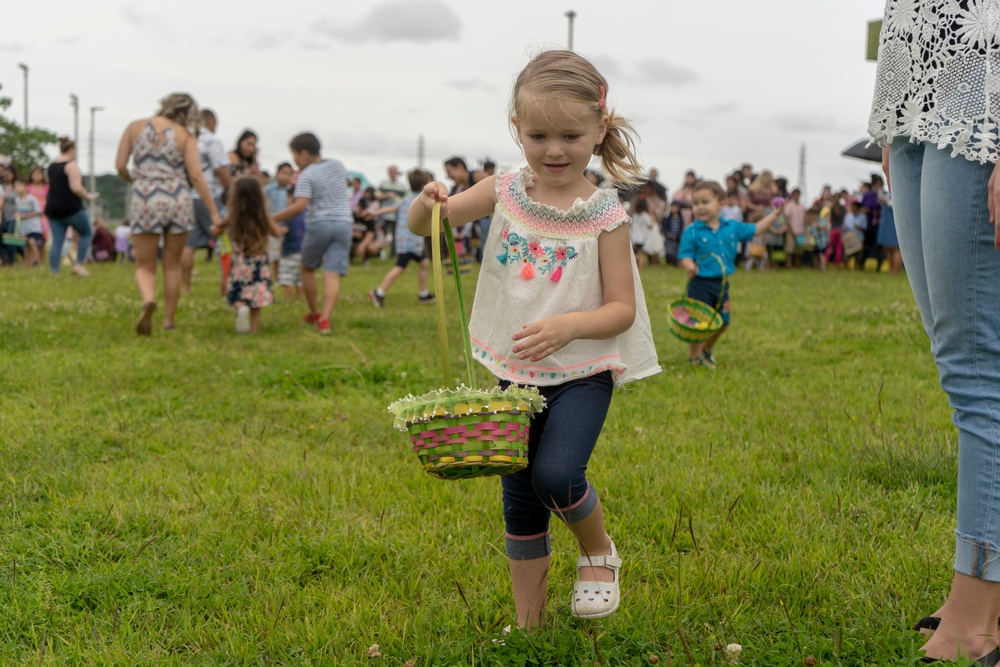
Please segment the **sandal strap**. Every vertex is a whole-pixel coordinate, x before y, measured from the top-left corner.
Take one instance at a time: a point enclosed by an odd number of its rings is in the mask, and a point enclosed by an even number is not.
[[[602,555],[598,556],[580,556],[577,560],[577,568],[590,567],[604,567],[612,570],[616,572],[619,570],[623,563],[622,559],[614,555]]]

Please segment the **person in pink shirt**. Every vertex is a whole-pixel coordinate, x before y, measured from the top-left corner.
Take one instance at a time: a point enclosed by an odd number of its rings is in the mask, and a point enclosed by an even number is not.
[[[28,193],[36,198],[43,212],[47,201],[49,187],[46,176],[45,169],[39,166],[36,166],[31,169],[27,188]],[[43,248],[49,237],[50,229],[48,219],[43,213],[40,217],[42,229],[42,238]]]
[[[806,207],[801,202],[801,190],[796,188],[791,192],[790,197],[784,208],[785,215],[789,228],[789,237],[786,242],[786,250],[789,261],[789,266],[801,266],[803,249],[806,243]]]

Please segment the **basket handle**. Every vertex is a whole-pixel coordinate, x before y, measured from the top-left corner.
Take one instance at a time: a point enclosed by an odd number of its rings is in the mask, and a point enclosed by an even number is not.
[[[456,247],[452,230],[447,217],[442,222],[440,210],[442,205],[437,201],[433,206],[431,218],[431,234],[433,279],[437,296],[438,338],[442,362],[442,370],[446,386],[453,386],[453,381],[448,342],[446,312],[444,303],[441,246],[439,239],[443,227],[444,235],[450,251],[451,262],[456,285],[462,329],[465,361],[469,387],[474,387],[474,365],[468,324],[468,320],[461,280]]]

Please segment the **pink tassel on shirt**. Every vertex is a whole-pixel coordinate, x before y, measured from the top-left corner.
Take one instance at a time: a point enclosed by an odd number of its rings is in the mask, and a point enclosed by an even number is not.
[[[524,264],[521,270],[521,277],[524,279],[529,280],[534,277],[534,267],[530,264]]]
[[[552,274],[550,278],[551,282],[557,282],[560,280],[562,273],[562,266],[559,266]]]

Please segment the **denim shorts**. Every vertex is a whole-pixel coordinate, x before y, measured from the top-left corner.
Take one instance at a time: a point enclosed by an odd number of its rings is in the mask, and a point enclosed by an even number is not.
[[[725,282],[725,288],[720,304],[720,292],[722,292],[722,278],[712,278],[697,276],[688,283],[687,296],[692,299],[702,302],[718,310],[725,326],[730,324],[730,314],[729,281]]]
[[[313,270],[318,269],[321,265],[325,272],[347,275],[352,241],[352,221],[346,220],[317,220],[307,224],[302,249],[302,264],[307,268]]]

